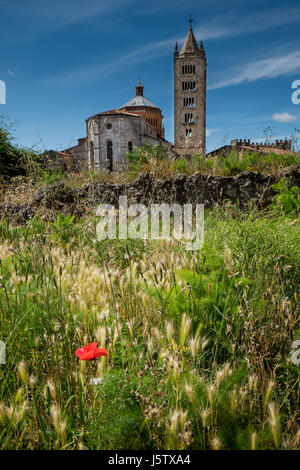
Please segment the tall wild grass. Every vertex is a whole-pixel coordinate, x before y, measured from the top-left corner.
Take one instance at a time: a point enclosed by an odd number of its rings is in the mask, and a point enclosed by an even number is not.
[[[300,447],[299,414],[299,366],[291,361],[291,343],[300,338],[299,313],[299,266],[300,240],[299,221],[293,214],[242,212],[230,205],[206,213],[204,247],[200,252],[188,253],[178,241],[96,241],[95,230],[96,218],[91,214],[77,223],[71,218],[50,224],[36,217],[24,227],[14,227],[4,220],[0,226],[0,339],[6,343],[6,364],[0,365],[0,449],[295,449]],[[85,362],[75,357],[75,349],[93,341],[108,349],[108,356]],[[93,378],[101,378],[97,386],[89,381]]]

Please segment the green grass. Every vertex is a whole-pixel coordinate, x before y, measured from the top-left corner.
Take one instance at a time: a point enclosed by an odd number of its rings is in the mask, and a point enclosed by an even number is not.
[[[246,151],[242,153],[233,149],[225,156],[220,154],[213,157],[206,157],[202,155],[195,155],[188,159],[183,156],[176,158],[163,152],[156,146],[143,145],[141,148],[135,148],[132,154],[129,154],[129,161],[131,172],[137,175],[141,172],[145,173],[149,173],[159,178],[166,178],[180,174],[192,175],[196,172],[221,176],[233,176],[245,171],[249,171],[278,176],[281,170],[300,164],[300,156],[299,152],[288,152],[282,151],[281,155],[271,152],[267,154],[261,154],[257,152]]]
[[[59,217],[52,225],[36,217],[24,227],[12,227],[4,219],[0,226],[0,339],[7,343],[7,363],[0,366],[0,449],[215,449],[252,449],[299,448],[299,366],[291,363],[291,343],[299,336],[300,235],[299,220],[294,213],[283,215],[277,211],[244,213],[229,205],[206,213],[205,244],[200,252],[188,253],[178,241],[95,241],[95,219],[91,213],[77,222],[70,217]],[[75,349],[94,340],[109,351],[108,356],[84,363],[75,358]],[[89,384],[91,377],[102,377],[102,384],[95,386]]]
[[[299,366],[291,362],[292,342],[300,338],[299,307],[300,265],[299,188],[289,188],[283,179],[273,187],[277,193],[269,210],[260,213],[250,207],[245,213],[231,204],[216,207],[205,215],[205,244],[199,252],[188,252],[179,241],[110,240],[96,241],[96,219],[91,208],[79,221],[74,216],[58,214],[54,222],[47,222],[37,215],[24,226],[14,226],[4,219],[0,223],[0,339],[6,343],[6,364],[0,364],[0,449],[295,449],[300,447],[299,412]],[[228,176],[244,171],[257,171],[279,176],[282,169],[299,163],[299,154],[262,156],[255,153],[207,159],[195,155],[190,161],[168,157],[158,148],[146,146],[132,152],[129,172],[109,175],[105,172],[69,174],[44,170],[37,155],[14,148],[7,133],[2,133],[0,159],[10,177],[15,172],[7,164],[8,151],[16,151],[20,173],[30,174],[22,188],[22,200],[30,197],[42,185],[64,180],[75,188],[86,182],[108,180],[114,182],[131,181],[142,172],[165,178],[181,173],[191,174],[196,171]],[[75,355],[76,349],[94,340],[109,350],[108,356],[81,363]],[[7,183],[2,188],[2,198],[19,202],[20,194]],[[102,378],[102,384],[90,385],[90,378]]]

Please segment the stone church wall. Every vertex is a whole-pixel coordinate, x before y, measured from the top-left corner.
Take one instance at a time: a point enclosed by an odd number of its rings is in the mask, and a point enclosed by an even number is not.
[[[126,117],[118,115],[112,115],[105,117],[101,117],[99,123],[100,133],[98,137],[99,152],[100,162],[100,166],[105,166],[107,157],[107,142],[111,140],[113,151],[113,163],[114,169],[127,165],[127,161],[126,152],[128,152],[128,143],[131,142],[133,146],[138,146],[139,142],[140,118]],[[111,129],[107,129],[107,125],[112,125]]]

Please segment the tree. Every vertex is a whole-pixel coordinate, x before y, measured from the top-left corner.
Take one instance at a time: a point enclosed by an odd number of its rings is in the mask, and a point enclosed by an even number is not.
[[[0,127],[0,176],[10,177],[26,173],[22,167],[22,158],[24,154],[22,150],[17,148],[13,146],[10,135],[8,131]]]
[[[24,175],[32,172],[34,165],[35,164],[40,162],[40,158],[36,152],[31,149],[24,149],[14,145],[11,131],[14,125],[5,115],[0,115],[0,177],[8,178],[20,175]]]

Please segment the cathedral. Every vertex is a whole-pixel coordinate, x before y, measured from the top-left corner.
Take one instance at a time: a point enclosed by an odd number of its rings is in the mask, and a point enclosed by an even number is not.
[[[152,145],[168,145],[164,137],[163,116],[160,108],[150,101],[144,95],[144,88],[139,81],[136,87],[136,95],[119,108],[102,112],[86,119],[86,137],[79,139],[77,145],[65,150],[64,153],[71,154],[76,161],[87,164],[90,169],[106,168],[113,171],[127,167],[127,153],[132,151],[133,147],[139,147],[145,143]],[[180,52],[176,43],[174,55],[174,143],[173,150],[179,155],[205,154],[206,110],[206,59],[202,41],[199,46],[195,38],[192,28],[192,21],[190,21],[189,31]]]

